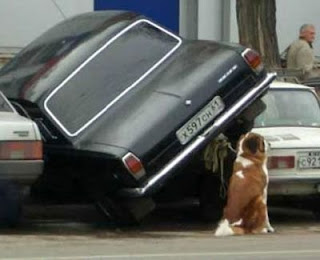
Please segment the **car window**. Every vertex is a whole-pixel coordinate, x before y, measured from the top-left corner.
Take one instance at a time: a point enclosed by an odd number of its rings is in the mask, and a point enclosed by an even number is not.
[[[311,92],[307,90],[299,90],[287,89],[279,90],[271,89],[263,98],[263,100],[267,106],[266,110],[256,118],[255,123],[255,127],[282,126],[311,126],[315,127],[320,126],[320,109],[318,100],[315,95]]]
[[[14,111],[7,100],[1,92],[0,93],[0,112],[14,112]]]
[[[121,32],[109,41],[66,80],[50,95],[45,102],[45,106],[48,112],[53,118],[66,132],[69,136],[75,136],[100,116],[129,91],[139,84],[144,78],[169,57],[172,52],[180,45],[181,41],[179,38],[152,23],[146,20],[139,20]]]

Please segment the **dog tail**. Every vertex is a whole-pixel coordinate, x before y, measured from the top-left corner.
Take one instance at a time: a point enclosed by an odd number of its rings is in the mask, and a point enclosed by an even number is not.
[[[236,225],[238,224],[236,223],[230,225],[229,221],[227,219],[223,219],[219,224],[216,230],[214,235],[217,236],[226,236],[237,235],[241,235],[245,233],[245,230],[241,227]]]

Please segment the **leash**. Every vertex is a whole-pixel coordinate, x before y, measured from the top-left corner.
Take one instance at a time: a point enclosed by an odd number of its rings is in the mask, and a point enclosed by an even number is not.
[[[232,151],[232,152],[236,153],[235,149],[231,146],[231,144],[226,137],[222,134],[221,134],[209,144],[207,146],[205,149],[204,153],[204,157],[205,165],[206,169],[210,170],[214,173],[218,173],[216,172],[219,171],[221,184],[220,185],[220,196],[221,198],[225,198],[227,194],[227,185],[224,176],[224,161],[228,154],[228,150]]]

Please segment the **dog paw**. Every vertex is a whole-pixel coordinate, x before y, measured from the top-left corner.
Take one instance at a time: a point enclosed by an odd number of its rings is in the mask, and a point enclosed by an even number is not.
[[[275,231],[275,229],[271,226],[269,226],[266,228],[268,233],[274,233]]]

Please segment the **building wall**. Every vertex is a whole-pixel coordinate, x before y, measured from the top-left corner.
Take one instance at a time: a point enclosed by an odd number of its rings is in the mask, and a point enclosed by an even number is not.
[[[199,0],[198,19],[198,38],[201,39],[211,39],[209,40],[219,39],[219,41],[222,37],[223,8],[222,10],[223,6],[221,0]]]
[[[43,32],[55,24],[70,16],[80,13],[94,10],[94,6],[95,2],[102,2],[108,0],[0,0],[0,53],[15,51],[23,47]],[[182,36],[189,38],[196,38],[214,40],[220,40],[238,42],[238,31],[236,19],[236,0],[180,0],[179,11],[180,9],[179,19],[175,16],[174,20],[180,20],[179,31]],[[277,27],[279,48],[282,52],[291,42],[297,38],[299,26],[304,23],[314,23],[319,33],[320,31],[320,21],[319,16],[320,4],[320,0],[304,0],[302,6],[302,0],[276,0],[277,6]],[[320,38],[319,36],[314,45],[315,53],[320,56]],[[173,16],[178,15],[164,11],[159,13],[165,17],[169,15]],[[128,1],[131,5],[132,0],[120,0],[123,2]]]
[[[103,10],[107,9],[112,10],[114,9],[119,10],[128,10],[136,12],[152,18],[152,19],[166,27],[177,33],[179,32],[179,0],[106,0],[94,0],[94,10]]]

